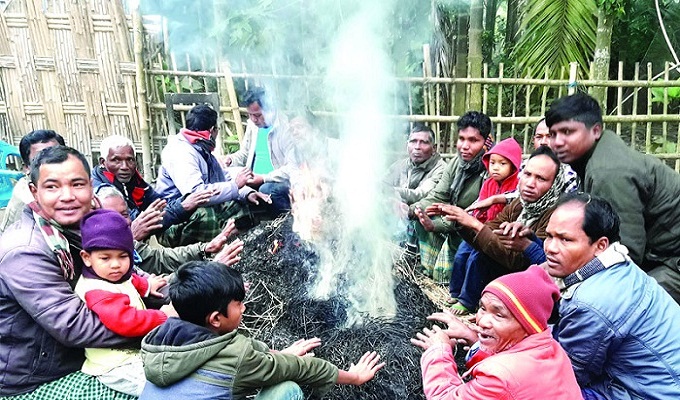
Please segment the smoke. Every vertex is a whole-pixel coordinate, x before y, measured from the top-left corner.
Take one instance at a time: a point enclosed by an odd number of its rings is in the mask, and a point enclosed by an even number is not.
[[[390,317],[396,314],[392,273],[392,258],[389,248],[396,216],[391,207],[393,194],[382,183],[388,167],[388,156],[403,150],[408,126],[388,116],[407,112],[408,86],[397,84],[393,77],[419,69],[422,56],[421,46],[431,36],[430,3],[410,0],[301,0],[293,1],[199,0],[189,7],[186,2],[166,1],[156,4],[169,20],[170,46],[176,51],[198,52],[212,51],[231,62],[232,71],[305,76],[305,79],[260,79],[257,83],[263,85],[276,101],[276,106],[290,117],[305,116],[305,123],[295,120],[304,134],[296,136],[305,167],[291,179],[294,202],[295,229],[301,237],[315,243],[320,255],[317,277],[310,292],[321,298],[344,296],[350,305],[347,314],[351,323],[359,323],[364,315],[375,317]],[[309,109],[328,111],[338,116],[333,118],[310,116]]]

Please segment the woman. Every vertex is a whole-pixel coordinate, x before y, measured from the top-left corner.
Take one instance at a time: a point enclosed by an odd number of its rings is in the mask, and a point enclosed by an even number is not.
[[[544,270],[537,266],[532,266],[528,270],[503,276],[493,281],[484,288],[475,325],[470,328],[449,313],[434,313],[429,319],[446,323],[449,327],[445,330],[435,325],[432,330],[427,328],[410,341],[425,350],[421,360],[424,391],[427,399],[582,399],[568,356],[552,337],[546,325],[554,304],[559,298],[559,290]],[[452,343],[462,343],[473,345],[467,359],[468,371],[461,377],[458,373],[452,350]]]

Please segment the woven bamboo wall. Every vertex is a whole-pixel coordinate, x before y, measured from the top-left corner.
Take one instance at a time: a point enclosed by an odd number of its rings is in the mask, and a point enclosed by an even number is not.
[[[63,135],[67,143],[90,157],[97,151],[101,139],[111,134],[121,134],[129,137],[140,147],[135,80],[135,65],[133,61],[131,23],[119,0],[71,0],[55,1],[33,0],[13,0],[0,15],[0,139],[17,144],[23,135],[34,129],[52,129]]]

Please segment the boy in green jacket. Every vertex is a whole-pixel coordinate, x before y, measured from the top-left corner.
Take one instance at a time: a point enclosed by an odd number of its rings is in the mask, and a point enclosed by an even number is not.
[[[245,290],[240,272],[215,262],[195,261],[180,266],[170,286],[170,297],[180,319],[172,318],[148,334],[142,342],[142,356],[147,382],[140,400],[176,398],[209,399],[240,399],[264,387],[257,399],[303,399],[303,394],[298,384],[309,386],[321,392],[329,390],[334,383],[360,385],[372,379],[377,371],[384,366],[376,352],[366,352],[356,365],[352,365],[347,372],[328,362],[314,357],[302,357],[322,342],[317,338],[296,341],[291,347],[279,352],[271,350],[263,343],[247,337],[237,332],[245,307],[242,302],[245,297]]]

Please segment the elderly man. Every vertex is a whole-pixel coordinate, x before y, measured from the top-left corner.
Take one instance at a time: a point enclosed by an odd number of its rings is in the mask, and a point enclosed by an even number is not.
[[[426,328],[410,341],[425,350],[421,360],[424,393],[428,400],[481,399],[549,399],[576,400],[582,397],[567,355],[551,335],[546,323],[560,292],[548,275],[539,266],[532,266],[527,271],[510,274],[497,279],[484,288],[476,318],[476,324],[471,328],[464,324],[450,313],[437,313],[427,318],[448,324],[445,330],[436,325],[431,329]],[[466,381],[458,373],[452,348],[460,342],[473,346],[467,358]]]
[[[642,154],[634,150],[613,132],[603,131],[601,110],[597,101],[586,94],[579,93],[555,101],[546,114],[546,121],[552,134],[551,145],[562,162],[570,164],[582,180],[584,191],[604,198],[610,202],[621,218],[621,242],[629,249],[631,259],[652,277],[680,303],[680,215],[680,175],[653,156]]]
[[[545,236],[545,228],[554,206],[564,190],[565,184],[560,162],[548,147],[542,146],[532,153],[522,172],[519,185],[520,197],[509,204],[494,220],[483,223],[459,207],[442,204],[435,204],[427,211],[434,215],[443,215],[448,220],[457,224],[460,234],[474,249],[469,255],[461,271],[453,270],[450,286],[451,297],[458,300],[453,307],[456,313],[461,314],[471,312],[477,307],[483,287],[493,279],[513,271],[519,271],[545,260],[541,241]],[[536,233],[530,237],[516,235],[512,227],[514,223],[518,223]]]
[[[238,215],[248,215],[248,207],[241,202],[249,201],[254,204],[271,203],[270,196],[255,190],[245,185],[253,176],[251,169],[243,169],[232,178],[230,174],[225,174],[218,160],[212,153],[216,145],[215,140],[217,136],[217,112],[205,103],[192,108],[186,115],[186,128],[181,129],[177,135],[168,138],[168,143],[161,153],[162,164],[159,171],[156,187],[157,192],[168,201],[199,191],[210,191],[212,195],[194,214],[193,218],[196,224],[194,231],[210,232],[206,241],[215,236],[230,217]],[[173,231],[171,227],[164,235],[160,242],[170,248],[187,244],[186,236]]]
[[[111,347],[131,344],[134,339],[121,337],[107,329],[96,315],[88,309],[73,290],[83,266],[79,253],[80,249],[79,223],[82,217],[90,211],[93,198],[89,166],[83,155],[76,150],[61,145],[42,150],[31,164],[30,185],[35,201],[25,208],[20,220],[6,231],[0,245],[0,344],[0,396],[27,395],[43,400],[71,398],[91,399],[117,396],[95,378],[79,372],[84,360],[84,347]]]
[[[184,243],[206,241],[215,236],[215,232],[205,229],[191,230],[195,223],[187,223],[196,209],[201,205],[206,203],[212,195],[211,191],[198,191],[179,198],[170,200],[164,208],[160,201],[162,197],[143,179],[138,170],[133,143],[130,139],[122,136],[112,135],[102,140],[100,147],[99,165],[93,168],[92,173],[93,186],[96,188],[104,184],[111,184],[123,195],[128,206],[130,219],[135,220],[140,213],[150,207],[154,210],[158,209],[157,216],[162,219],[162,227],[155,232],[162,233],[173,225],[184,224],[175,228],[181,236],[187,237],[181,241]]]
[[[446,162],[442,159],[440,154],[434,150],[434,132],[428,127],[422,124],[416,124],[410,134],[407,143],[408,158],[395,162],[389,169],[387,183],[395,189],[404,204],[410,205],[424,198],[436,185],[441,177],[446,166]]]
[[[28,173],[29,167],[31,162],[40,151],[45,148],[60,145],[64,145],[64,139],[53,130],[35,130],[27,134],[21,139],[19,147],[20,154],[24,165],[24,171]],[[34,200],[29,188],[29,182],[27,177],[23,177],[16,182],[13,190],[12,195],[3,215],[0,225],[0,234],[6,230],[9,226],[20,219],[24,206]]]
[[[425,273],[430,276],[436,281],[442,283],[449,281],[453,258],[455,254],[461,239],[451,223],[442,218],[435,218],[426,230],[422,224],[423,220],[430,218],[423,212],[434,203],[454,204],[464,208],[470,206],[478,197],[481,186],[486,176],[486,170],[482,161],[482,157],[490,140],[492,126],[489,117],[482,113],[470,110],[457,121],[458,137],[456,144],[457,154],[447,165],[438,184],[422,200],[409,205],[409,217],[421,221],[416,227],[419,243],[421,263]]]
[[[253,176],[248,181],[248,185],[254,188],[259,188],[260,192],[271,196],[271,207],[274,214],[279,214],[290,210],[290,177],[291,169],[294,164],[293,143],[287,119],[275,109],[270,97],[266,94],[263,88],[255,87],[246,92],[244,99],[249,118],[241,147],[238,151],[226,157],[225,162],[230,167],[244,167],[253,170]]]
[[[582,193],[568,195],[560,201],[547,226],[547,237],[544,244],[547,260],[545,267],[550,275],[557,278],[562,289],[562,299],[559,304],[560,319],[553,333],[571,359],[577,380],[583,389],[587,399],[680,399],[680,343],[675,333],[680,331],[680,308],[666,292],[651,278],[638,268],[628,256],[626,247],[619,243],[619,218],[612,206],[604,199]]]

